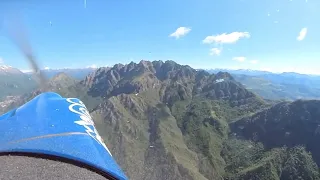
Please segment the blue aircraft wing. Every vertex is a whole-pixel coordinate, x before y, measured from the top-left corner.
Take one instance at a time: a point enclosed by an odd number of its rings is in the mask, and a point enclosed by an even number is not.
[[[87,109],[83,103],[78,98],[62,98],[59,94],[48,92],[39,95],[22,106],[8,112],[0,117],[0,153],[9,152],[34,153],[57,156],[81,162],[107,173],[118,180],[127,180],[127,178],[112,156],[109,150],[98,133]]]

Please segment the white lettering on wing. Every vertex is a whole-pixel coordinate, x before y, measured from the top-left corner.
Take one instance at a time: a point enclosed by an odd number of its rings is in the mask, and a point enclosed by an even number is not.
[[[66,98],[67,102],[71,103],[69,106],[69,110],[74,113],[79,115],[80,119],[73,122],[79,125],[84,127],[87,134],[95,140],[106,149],[111,156],[112,156],[112,154],[104,143],[101,137],[98,133],[94,125],[94,123],[86,107],[83,102],[76,98]],[[77,107],[79,108],[74,108]]]

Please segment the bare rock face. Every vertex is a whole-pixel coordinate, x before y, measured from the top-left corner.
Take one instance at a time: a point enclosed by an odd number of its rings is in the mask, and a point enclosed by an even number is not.
[[[215,75],[211,75],[203,71],[198,71],[188,66],[183,66],[171,61],[161,62],[163,61],[157,61],[151,62],[142,60],[141,62],[137,64],[132,62],[126,65],[118,64],[111,68],[101,68],[96,71],[85,78],[81,83],[89,88],[89,94],[94,97],[99,96],[107,97],[116,96],[123,93],[126,94],[139,93],[151,89],[161,89],[162,98],[165,103],[170,103],[175,100],[181,100],[189,98],[196,95],[203,95],[207,98],[214,99],[223,99],[230,100],[236,106],[246,104],[257,97],[251,92],[246,90],[240,83],[236,82],[232,76],[229,73],[221,72]]]

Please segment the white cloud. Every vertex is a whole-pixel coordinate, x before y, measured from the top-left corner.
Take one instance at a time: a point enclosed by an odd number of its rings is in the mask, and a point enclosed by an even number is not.
[[[229,34],[225,33],[219,35],[211,36],[207,36],[203,41],[203,43],[207,44],[211,44],[215,42],[216,43],[222,43],[229,44],[237,42],[240,38],[249,38],[250,36],[249,32],[233,32]]]
[[[297,38],[298,41],[300,41],[304,40],[307,33],[307,28],[302,28],[300,32],[298,37]]]
[[[177,39],[188,34],[191,30],[191,28],[185,27],[179,27],[176,31],[169,35],[171,37],[175,37]]]
[[[220,55],[222,50],[218,48],[214,48],[210,49],[210,55],[218,55],[219,56]]]
[[[234,57],[233,60],[241,62],[244,62],[246,59],[246,57]]]
[[[251,60],[250,63],[253,64],[257,64],[259,62],[256,60]]]
[[[97,65],[96,64],[92,64],[92,65],[86,67],[89,68],[97,68]]]
[[[43,68],[46,70],[51,69],[48,67]]]

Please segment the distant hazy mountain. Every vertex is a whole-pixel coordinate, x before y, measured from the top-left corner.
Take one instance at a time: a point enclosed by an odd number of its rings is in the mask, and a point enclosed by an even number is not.
[[[66,68],[62,69],[45,69],[40,71],[48,78],[51,78],[60,73],[64,73],[69,76],[71,77],[79,80],[85,78],[87,75],[97,69],[95,68],[77,68],[73,69],[69,68]],[[32,74],[32,72],[30,72],[26,74]]]
[[[31,75],[25,74],[19,70],[10,66],[7,66],[4,65],[0,66],[0,100],[3,100],[6,96],[19,95],[24,94],[22,93],[30,92],[36,88],[36,82]]]
[[[10,66],[9,66],[4,65],[0,66],[0,100],[2,100],[6,98],[6,96],[21,95],[30,92],[34,90],[38,87],[37,81],[36,80],[32,74],[32,72],[26,73],[24,73],[18,69]],[[42,73],[49,79],[53,78],[61,73],[63,73],[77,80],[81,80],[85,78],[88,74],[92,73],[96,69],[92,68],[80,68],[78,69],[55,69],[41,70]]]
[[[16,68],[14,68],[10,66],[4,65],[0,65],[0,75],[19,75],[23,74],[23,72]]]
[[[269,80],[273,83],[296,84],[311,85],[315,85],[320,86],[320,75],[315,75],[303,74],[292,72],[274,73],[266,71],[250,70],[241,69],[237,70],[223,69],[209,69],[205,71],[207,71],[210,73],[216,73],[221,71],[228,72],[231,74],[238,74],[243,75],[254,76],[262,78]]]
[[[87,75],[97,69],[93,68],[79,68],[77,69],[54,69],[42,70],[44,73],[48,78],[52,78],[53,77],[59,73],[64,73],[71,77],[75,78],[76,79],[80,79],[78,80],[85,78]]]
[[[212,73],[224,72],[228,72],[232,74],[242,74],[254,76],[259,75],[272,74],[271,72],[265,71],[254,70],[246,69],[240,69],[236,70],[228,69],[222,69],[216,68],[218,69],[205,69],[207,72]]]
[[[320,99],[320,76],[302,74],[289,72],[287,73],[280,73],[280,74],[263,71],[247,70],[241,70],[216,69],[212,70],[206,70],[211,73],[215,73],[220,71],[224,71],[228,72],[233,75],[235,79],[244,85],[249,89],[263,97],[269,99],[287,99],[291,100],[302,99]]]

